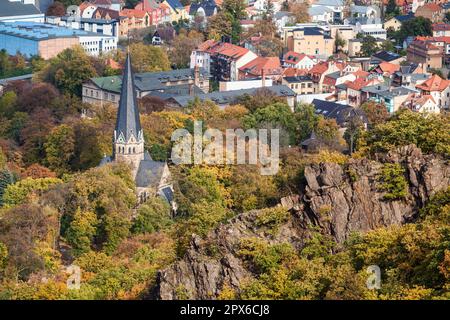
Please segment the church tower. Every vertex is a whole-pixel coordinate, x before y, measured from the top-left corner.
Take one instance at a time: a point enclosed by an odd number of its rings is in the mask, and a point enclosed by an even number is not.
[[[144,137],[140,122],[139,113],[134,83],[134,77],[132,69],[130,54],[128,54],[127,57],[123,75],[121,93],[119,103],[116,125],[114,132],[113,143],[113,157],[115,161],[123,161],[131,165],[133,178],[136,178],[137,173],[141,161],[144,160]]]

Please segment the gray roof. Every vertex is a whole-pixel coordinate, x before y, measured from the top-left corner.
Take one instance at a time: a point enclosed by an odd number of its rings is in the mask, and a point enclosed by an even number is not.
[[[254,94],[262,88],[253,88],[249,89],[245,89],[226,91],[220,92],[218,91],[205,94],[190,96],[191,95],[173,97],[172,99],[178,104],[183,107],[187,106],[187,105],[197,97],[201,100],[211,100],[219,105],[223,105],[232,103],[236,101],[239,97],[247,94],[250,95]],[[265,89],[269,89],[271,91],[276,95],[285,97],[290,96],[296,96],[295,92],[291,89],[285,85],[277,85],[273,86],[265,87]]]
[[[335,119],[337,124],[341,127],[346,127],[348,123],[353,117],[357,117],[364,123],[368,122],[365,112],[359,108],[354,108],[350,106],[327,101],[323,100],[315,99],[312,102],[315,108],[315,114],[322,115],[326,118],[331,118]]]
[[[152,187],[156,188],[158,187],[162,177],[166,163],[152,160],[148,153],[146,151],[144,160],[140,161],[139,166],[136,177],[136,187]]]
[[[286,11],[280,11],[276,12],[273,16],[275,19],[279,19],[286,16],[294,16],[293,13]]]
[[[332,13],[333,11],[327,7],[325,6],[316,6],[314,7],[310,7],[308,10],[308,14],[311,16],[318,15],[322,15],[327,12],[328,13]]]
[[[417,91],[409,89],[405,87],[397,87],[381,92],[380,92],[377,94],[385,98],[393,98],[398,96],[402,96],[417,92]]]
[[[361,91],[371,93],[376,93],[383,92],[387,90],[389,90],[389,86],[378,84],[377,85],[373,85],[364,87],[361,89]]]
[[[37,7],[36,7],[32,4],[23,4],[23,3],[19,1],[11,2],[7,0],[0,0],[0,17],[18,16],[27,15],[32,15],[41,14],[41,13]]]
[[[308,76],[289,76],[287,77],[282,78],[289,83],[307,82],[309,82],[313,80]]]
[[[20,80],[24,80],[31,79],[33,75],[34,74],[27,74],[23,75],[14,77],[0,79],[0,85],[6,84],[7,82]]]
[[[139,117],[139,113],[135,90],[134,79],[132,70],[130,54],[127,55],[124,71],[122,86],[119,103],[115,132],[116,138],[117,140],[121,134],[127,143],[132,135],[138,140],[143,139],[142,130]]]

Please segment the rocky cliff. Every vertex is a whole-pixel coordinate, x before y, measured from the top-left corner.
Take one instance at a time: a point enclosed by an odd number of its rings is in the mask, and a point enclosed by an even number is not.
[[[265,229],[257,227],[255,221],[258,215],[258,211],[247,212],[237,216],[219,227],[203,239],[193,235],[190,247],[183,258],[168,268],[158,273],[156,286],[152,292],[152,297],[158,299],[174,299],[181,298],[181,291],[184,298],[203,299],[215,299],[225,285],[238,291],[240,280],[253,276],[240,259],[237,253],[241,239],[248,237],[263,238],[270,243],[278,243],[287,242],[300,249],[308,232],[307,226],[312,224],[319,227],[325,233],[332,235],[337,242],[341,243],[354,231],[363,232],[385,226],[413,221],[424,202],[433,194],[448,187],[450,183],[450,167],[447,160],[433,155],[423,155],[419,149],[413,146],[408,146],[378,157],[377,162],[366,159],[352,159],[344,166],[332,163],[306,166],[305,171],[305,184],[299,187],[299,194],[282,199],[282,205],[288,208],[291,213],[290,218],[280,226],[275,237]],[[384,192],[379,189],[379,175],[384,163],[400,163],[404,169],[409,186],[407,199],[386,201]]]

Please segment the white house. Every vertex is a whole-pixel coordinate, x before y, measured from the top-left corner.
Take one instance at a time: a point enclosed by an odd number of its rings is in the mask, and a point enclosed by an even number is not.
[[[326,7],[331,10],[333,11],[333,22],[337,22],[343,19],[344,4],[344,0],[320,0],[310,5],[313,7],[321,6]]]
[[[290,67],[300,69],[305,69],[310,70],[317,63],[310,56],[292,51],[288,51],[283,57],[283,66],[286,67]]]
[[[334,11],[329,8],[325,6],[313,6],[315,7],[311,7],[308,9],[308,13],[312,22],[321,22],[332,23],[334,20]]]

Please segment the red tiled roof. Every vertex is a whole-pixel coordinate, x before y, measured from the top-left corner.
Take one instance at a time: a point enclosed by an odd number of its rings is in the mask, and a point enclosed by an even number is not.
[[[299,53],[292,51],[288,51],[283,57],[284,61],[290,64],[296,64],[306,57],[308,55]]]
[[[416,86],[416,88],[426,91],[442,91],[446,89],[450,84],[450,80],[446,80],[441,78],[437,75],[435,74],[427,80],[421,84]]]
[[[289,66],[289,68],[285,68],[282,75],[283,75],[283,77],[302,76],[306,75],[308,74],[308,70],[306,69],[290,68]]]
[[[428,10],[433,11],[435,11],[433,12],[442,10],[442,7],[437,4],[433,3],[428,3],[423,6],[418,8],[417,11]]]
[[[207,50],[211,53],[215,53],[227,56],[231,58],[238,59],[243,56],[251,50],[229,43],[220,43]]]
[[[373,70],[376,72],[385,75],[385,74],[390,75],[391,75],[397,71],[400,70],[400,65],[394,64],[387,62],[382,62]]]
[[[134,9],[128,9],[126,8],[121,11],[120,10],[120,15],[126,16],[129,17],[141,18],[145,17],[146,13],[145,11]]]
[[[105,19],[108,14],[111,19],[119,19],[120,15],[121,14],[117,11],[111,9],[107,9],[102,7],[98,7],[94,13],[94,17],[95,16],[98,14],[99,14],[101,18]]]
[[[364,87],[368,85],[372,81],[370,80],[369,80],[361,78],[358,78],[354,81],[346,81],[345,84],[346,84],[348,88],[358,91],[362,89]]]
[[[314,67],[309,70],[309,73],[314,74],[322,74],[328,70],[328,62],[321,62],[317,64],[313,66]]]
[[[218,43],[217,41],[210,39],[211,40],[207,40],[198,46],[197,49],[199,51],[205,51],[209,49]]]
[[[239,69],[242,72],[249,74],[258,76],[262,74],[263,69],[266,75],[278,75],[282,73],[282,70],[279,58],[277,57],[257,57]]]
[[[363,70],[359,69],[359,70],[353,73],[357,78],[366,78],[369,74],[370,73]]]

